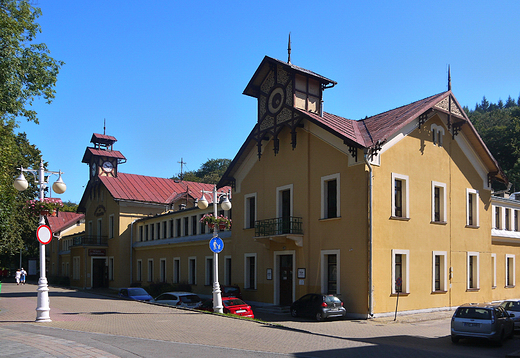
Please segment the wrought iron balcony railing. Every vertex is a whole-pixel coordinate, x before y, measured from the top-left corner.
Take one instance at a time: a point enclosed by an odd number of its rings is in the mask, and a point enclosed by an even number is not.
[[[107,237],[87,236],[82,236],[78,237],[73,238],[73,245],[71,246],[104,246],[108,245],[108,239]]]
[[[287,218],[275,218],[255,221],[255,236],[258,237],[272,236],[277,235],[292,234],[303,235],[303,223],[301,217],[289,217]]]

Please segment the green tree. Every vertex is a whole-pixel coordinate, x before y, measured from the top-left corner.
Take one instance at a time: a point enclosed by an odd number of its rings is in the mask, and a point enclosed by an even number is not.
[[[209,159],[204,163],[202,164],[199,170],[195,171],[189,171],[184,173],[181,178],[180,174],[174,177],[173,179],[181,179],[187,181],[199,182],[213,184],[217,184],[220,179],[227,169],[232,160],[228,159]]]
[[[64,63],[56,60],[49,56],[50,51],[44,43],[39,44],[33,43],[34,37],[42,30],[36,20],[41,14],[41,9],[31,6],[28,0],[0,0],[0,118],[3,124],[10,120],[14,120],[18,117],[24,117],[29,121],[38,122],[37,113],[30,108],[35,97],[43,97],[49,104],[55,96],[55,86],[59,69]]]

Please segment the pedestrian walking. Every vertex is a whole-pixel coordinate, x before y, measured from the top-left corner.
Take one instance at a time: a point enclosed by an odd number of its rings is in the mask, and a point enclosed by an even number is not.
[[[17,285],[21,284],[20,283],[21,275],[21,270],[19,269],[18,268],[15,274],[15,277]]]
[[[21,282],[24,286],[25,285],[27,272],[25,271],[23,267],[22,267],[20,272],[21,274]]]

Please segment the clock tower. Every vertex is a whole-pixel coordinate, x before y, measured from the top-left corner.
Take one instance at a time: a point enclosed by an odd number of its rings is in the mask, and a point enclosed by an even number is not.
[[[90,179],[96,178],[100,176],[117,177],[118,169],[118,165],[126,162],[126,159],[121,152],[113,150],[113,144],[117,141],[116,137],[94,133],[92,136],[91,141],[94,145],[94,147],[87,147],[83,158],[81,162],[88,164],[89,166]]]

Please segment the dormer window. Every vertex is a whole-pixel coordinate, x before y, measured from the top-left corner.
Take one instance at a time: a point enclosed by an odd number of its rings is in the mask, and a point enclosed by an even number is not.
[[[435,146],[442,147],[443,145],[443,137],[445,133],[444,128],[435,124],[431,124],[432,141]]]
[[[299,75],[295,75],[295,107],[298,108],[315,113],[320,113],[320,100],[321,96],[320,91],[320,84],[317,80]]]

